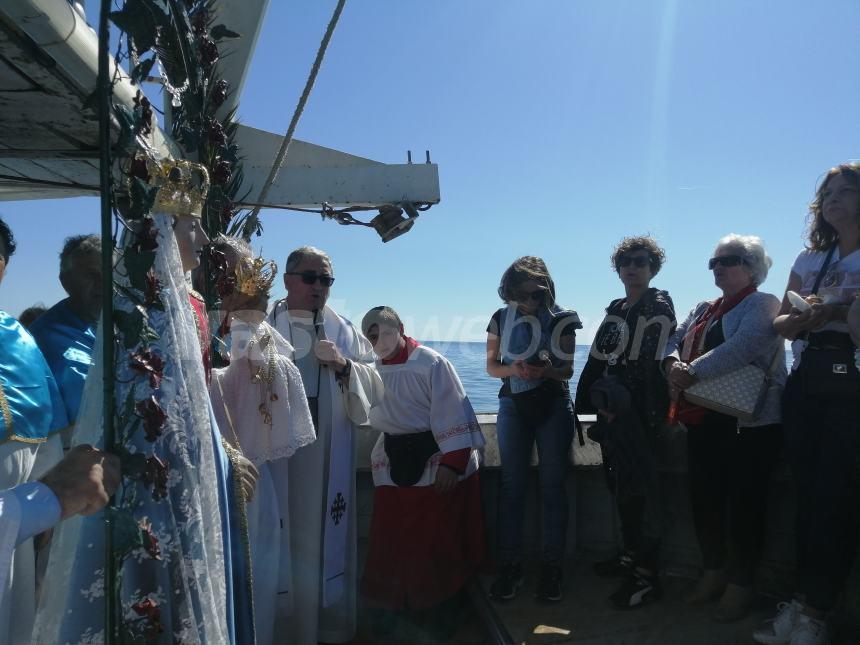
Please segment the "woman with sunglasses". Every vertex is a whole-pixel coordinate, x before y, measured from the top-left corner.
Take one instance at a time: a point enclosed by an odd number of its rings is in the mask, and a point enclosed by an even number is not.
[[[797,489],[796,554],[798,598],[782,604],[775,618],[754,633],[756,642],[814,645],[828,642],[826,620],[843,590],[857,550],[860,533],[860,433],[857,401],[860,390],[854,364],[857,358],[851,332],[858,333],[858,308],[852,304],[860,290],[860,163],[844,163],[827,171],[809,208],[810,220],[806,249],[799,254],[791,270],[782,306],[773,327],[792,344],[794,360],[783,398],[787,455]]]
[[[651,237],[626,237],[616,247],[611,257],[612,265],[625,289],[625,296],[610,302],[591,348],[590,355],[578,382],[575,407],[577,413],[598,414],[598,423],[589,431],[599,435],[608,487],[615,497],[625,549],[617,556],[595,564],[595,572],[602,577],[622,576],[624,581],[609,599],[612,604],[623,609],[639,607],[659,598],[661,590],[657,576],[660,531],[656,451],[657,431],[665,420],[669,403],[668,390],[660,366],[666,341],[676,328],[673,302],[667,292],[649,286],[665,260],[665,253]],[[610,410],[599,398],[599,392],[608,386],[625,388],[629,405],[616,405]]]
[[[784,360],[777,359],[784,351],[783,342],[774,331],[772,321],[780,305],[777,296],[758,291],[772,263],[759,237],[732,234],[720,239],[708,264],[721,297],[697,305],[668,341],[663,365],[668,377],[671,399],[677,402],[678,418],[688,429],[688,473],[694,524],[703,560],[704,574],[684,599],[691,604],[703,604],[718,597],[721,601],[711,617],[718,622],[735,622],[746,615],[754,599],[753,581],[764,543],[766,508],[770,475],[782,441],[780,398],[786,372]],[[689,404],[680,394],[696,382],[730,373],[749,364],[771,371],[770,385],[757,418],[747,421]]]
[[[543,564],[536,594],[539,600],[553,603],[562,599],[562,567],[565,550],[568,516],[565,480],[570,464],[569,456],[574,427],[573,411],[568,384],[573,372],[573,355],[575,348],[575,331],[582,326],[575,312],[562,310],[555,302],[555,287],[544,262],[540,257],[527,256],[517,259],[503,274],[497,293],[506,305],[494,313],[487,329],[487,371],[490,376],[502,379],[497,420],[497,433],[502,469],[499,574],[489,591],[496,600],[511,600],[522,583],[522,530],[525,493],[533,444],[537,444],[542,510]]]

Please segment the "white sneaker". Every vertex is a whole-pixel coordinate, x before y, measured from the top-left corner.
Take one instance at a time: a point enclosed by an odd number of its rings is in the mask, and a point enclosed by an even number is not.
[[[777,613],[774,618],[766,620],[753,634],[753,640],[764,645],[787,645],[790,641],[802,607],[801,603],[795,599],[790,602],[780,602],[777,606]]]
[[[790,645],[829,645],[829,640],[827,634],[827,626],[825,621],[812,618],[801,613],[798,619],[796,626],[791,636]]]

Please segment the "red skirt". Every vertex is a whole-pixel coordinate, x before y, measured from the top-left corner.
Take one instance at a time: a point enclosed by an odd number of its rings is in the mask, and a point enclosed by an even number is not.
[[[369,549],[361,586],[362,593],[370,607],[394,610],[408,609],[417,610],[429,608],[453,596],[482,568],[485,562],[485,542],[479,478],[476,473],[457,485],[456,489],[447,495],[438,494],[432,486],[412,487],[381,486],[375,489]]]

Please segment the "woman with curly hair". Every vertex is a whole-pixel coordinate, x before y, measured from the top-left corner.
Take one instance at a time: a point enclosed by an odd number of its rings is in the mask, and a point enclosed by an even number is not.
[[[543,565],[536,595],[539,600],[553,603],[562,599],[562,568],[569,513],[564,481],[569,467],[569,451],[574,428],[574,418],[568,383],[572,375],[575,331],[582,327],[576,312],[563,310],[556,304],[554,283],[543,260],[535,255],[518,258],[503,274],[498,293],[505,305],[494,313],[487,329],[487,371],[490,376],[502,379],[497,420],[497,431],[502,470],[499,575],[490,588],[491,597],[498,600],[511,600],[523,582],[521,562],[524,501],[532,445],[537,443],[538,467],[542,504]]]
[[[785,296],[773,326],[780,335],[791,341],[795,359],[784,391],[783,410],[787,454],[798,489],[796,535],[798,598],[781,605],[776,617],[753,635],[757,642],[816,645],[827,642],[826,615],[836,605],[857,550],[860,533],[860,434],[857,399],[860,392],[860,378],[855,367],[855,346],[850,333],[848,309],[860,290],[860,164],[852,161],[830,169],[820,183],[811,206],[806,249],[799,254],[791,270]]]
[[[619,555],[595,564],[595,572],[602,577],[623,576],[623,582],[609,598],[618,609],[639,607],[660,597],[661,590],[657,576],[660,535],[656,459],[656,433],[666,416],[669,401],[667,385],[660,369],[663,348],[675,327],[674,307],[668,292],[649,286],[665,261],[665,252],[650,236],[625,237],[616,247],[611,256],[612,266],[624,286],[625,297],[612,300],[606,309],[606,316],[598,329],[577,388],[575,409],[578,413],[598,413],[597,423],[590,432],[600,440],[608,486],[614,496],[622,529],[624,549]]]

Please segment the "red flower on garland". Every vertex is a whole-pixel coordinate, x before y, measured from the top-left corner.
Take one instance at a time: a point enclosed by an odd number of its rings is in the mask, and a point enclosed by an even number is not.
[[[199,49],[201,62],[206,74],[210,74],[214,66],[218,62],[220,55],[216,43],[208,35],[202,35],[200,38]]]
[[[205,34],[209,20],[209,11],[202,9],[193,14],[191,21],[193,29],[195,34],[200,35]]]
[[[143,548],[153,560],[161,560],[161,554],[157,537],[156,537],[152,531],[152,526],[146,517],[139,521],[138,525],[141,531],[141,535],[143,542]]]
[[[233,217],[235,208],[235,204],[230,198],[225,198],[222,205],[221,214],[221,219],[222,227],[226,230],[229,224]]]
[[[168,465],[154,454],[146,459],[146,467],[143,473],[143,482],[146,487],[152,487],[152,496],[154,501],[159,501],[167,496]]]
[[[161,284],[154,270],[150,269],[146,275],[146,280],[145,303],[148,308],[160,304]]]
[[[131,176],[148,182],[150,180],[150,176],[145,159],[136,157],[134,157],[130,165],[128,174]]]
[[[147,135],[151,134],[151,123],[153,114],[151,104],[148,98],[139,90],[138,90],[133,100],[136,110],[140,110],[140,118],[138,122],[138,132]]]
[[[131,246],[133,252],[138,253],[149,251],[155,251],[158,247],[158,232],[153,219],[149,217],[145,217],[139,230],[135,241]]]
[[[217,81],[212,91],[211,99],[212,103],[216,108],[221,106],[226,101],[229,85],[228,81],[222,79]]]
[[[136,411],[138,416],[142,419],[146,435],[145,439],[150,442],[156,441],[162,435],[162,429],[167,418],[166,414],[153,395],[149,398],[141,401],[136,404]]]
[[[227,142],[227,136],[225,131],[221,122],[214,118],[210,118],[207,123],[208,139],[211,144],[222,146],[225,146]]]
[[[147,640],[155,640],[165,629],[160,620],[160,609],[155,601],[150,598],[132,605],[132,610],[144,619],[147,625],[144,635]]]
[[[164,362],[158,355],[149,350],[144,351],[131,354],[129,366],[131,369],[142,375],[148,375],[150,387],[157,389],[160,385],[163,376]]]
[[[229,162],[220,159],[215,165],[212,174],[213,181],[217,184],[222,185],[228,184],[232,177],[232,173]]]

